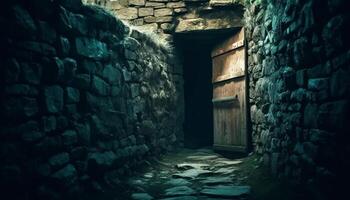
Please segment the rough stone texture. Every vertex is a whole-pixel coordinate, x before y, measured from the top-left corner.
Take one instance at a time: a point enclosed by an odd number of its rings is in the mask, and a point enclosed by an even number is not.
[[[160,33],[171,34],[175,32],[179,33],[203,30],[213,31],[214,30],[235,28],[243,25],[241,21],[243,13],[243,4],[241,0],[228,1],[188,0],[134,0],[124,1],[102,0],[86,0],[85,4],[98,4],[110,10],[120,18],[135,26],[139,26],[141,28],[145,28],[149,31]],[[166,28],[163,23],[169,23]],[[157,22],[157,26],[153,24]]]
[[[151,16],[154,15],[154,9],[152,8],[139,8],[138,13],[139,11],[138,15],[141,17],[147,16]]]
[[[160,44],[153,38],[136,30],[132,30],[117,18],[99,7],[82,5],[80,0],[39,1],[35,0],[28,3],[23,1],[12,1],[3,5],[0,14],[0,25],[9,28],[1,31],[1,86],[0,175],[9,174],[9,179],[0,179],[1,193],[10,199],[73,199],[94,190],[101,191],[111,187],[120,188],[118,178],[133,173],[133,168],[147,160],[175,147],[177,135],[182,135],[180,127],[182,122],[176,119],[176,89],[172,71],[173,67],[173,52],[164,44]],[[124,13],[130,19],[138,16],[138,8],[131,8]],[[134,5],[145,5],[145,1],[129,1]]]
[[[218,186],[214,186],[208,187],[202,190],[201,193],[202,194],[209,196],[216,197],[233,198],[238,197],[244,195],[248,195],[250,192],[250,186],[235,186],[231,185],[225,186],[220,185]]]
[[[244,8],[241,0],[227,1],[191,0],[117,0],[84,0],[84,4],[96,4],[106,8],[119,18],[143,32],[150,32],[157,33],[157,37],[160,44],[164,41],[173,45],[175,34],[195,34],[199,31],[206,31],[211,34],[228,31],[243,26],[242,19]],[[176,117],[177,123],[182,125],[176,127],[178,133],[182,133],[183,128],[182,124],[184,120],[184,100],[183,75],[181,59],[181,50],[176,49],[173,55],[174,67],[169,72],[175,74],[175,85],[177,93],[175,95],[177,110]],[[133,74],[128,71],[121,71],[126,81],[131,82]],[[126,50],[125,55],[127,59],[135,60],[136,55]],[[111,95],[119,92],[121,88],[111,87]],[[177,140],[183,143],[184,139],[184,134],[176,135]],[[79,83],[89,82],[86,76],[80,78]],[[130,67],[137,66],[129,61]],[[88,99],[92,99],[90,95]]]
[[[265,164],[269,166],[273,175],[280,177],[285,176],[292,180],[322,188],[318,191],[331,193],[333,199],[334,191],[342,192],[340,183],[344,182],[350,165],[348,159],[344,159],[349,153],[347,134],[349,121],[349,92],[345,93],[349,88],[349,79],[343,79],[340,75],[349,77],[349,41],[343,36],[349,34],[349,24],[347,11],[340,7],[345,5],[347,1],[308,1],[281,1],[277,4],[270,1],[263,1],[249,4],[245,14],[246,26],[246,34],[248,41],[248,70],[251,75],[249,80],[250,104],[252,127],[252,137],[255,150],[264,157]]]
[[[116,11],[116,15],[121,19],[128,20],[137,19],[138,17],[138,9],[136,8],[131,7],[129,8],[123,8],[119,10]]]
[[[64,103],[63,98],[63,89],[59,86],[50,86],[46,88],[45,88],[43,92],[46,111],[50,113],[55,113],[60,112],[63,108]]]
[[[233,160],[215,153],[210,149],[203,148],[194,150],[182,149],[171,154],[164,155],[159,162],[145,167],[143,172],[135,175],[128,178],[127,184],[131,187],[131,191],[140,191],[130,194],[132,199],[148,199],[150,194],[154,199],[169,200],[224,199],[251,199],[250,193],[254,191],[250,186],[242,185],[242,180],[247,180],[247,174],[242,171],[246,169],[243,163],[252,158],[235,159]],[[210,173],[201,174],[197,177],[189,179],[173,178],[176,174],[181,174],[189,169],[195,169],[209,172]],[[261,167],[262,163],[258,161],[258,156],[254,162],[248,161],[256,167]],[[229,172],[227,169],[231,169]]]

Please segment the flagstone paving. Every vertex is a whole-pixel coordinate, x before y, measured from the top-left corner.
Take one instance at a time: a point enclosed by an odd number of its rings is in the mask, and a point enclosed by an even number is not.
[[[143,173],[130,178],[128,182],[133,191],[130,198],[136,200],[148,200],[152,199],[171,200],[203,200],[236,199],[241,200],[248,199],[251,192],[250,186],[240,184],[246,177],[239,176],[240,166],[243,161],[240,159],[232,159],[226,158],[216,153],[209,149],[189,150],[185,149],[174,154],[169,154],[162,158],[158,165],[152,165]]]

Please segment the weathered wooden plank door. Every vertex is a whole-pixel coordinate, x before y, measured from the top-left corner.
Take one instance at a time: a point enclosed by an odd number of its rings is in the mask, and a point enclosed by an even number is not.
[[[246,85],[246,56],[244,36],[244,30],[242,27],[239,32],[214,48],[212,52],[212,67],[213,101],[214,141],[214,149],[222,150],[246,152],[247,150],[247,118]]]

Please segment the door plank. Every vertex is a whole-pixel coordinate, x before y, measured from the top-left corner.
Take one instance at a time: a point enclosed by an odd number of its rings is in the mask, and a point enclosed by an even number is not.
[[[226,80],[237,77],[244,76],[245,74],[245,49],[241,48],[234,51],[229,52],[226,54],[221,55],[217,57],[213,58],[213,66],[216,66],[213,68],[213,72],[212,81],[213,83]]]
[[[213,95],[214,135],[214,148],[229,149],[229,148],[240,151],[247,148],[246,107],[246,73],[245,68],[246,68],[244,40],[244,32],[243,27],[238,33],[221,44],[218,45],[212,52],[213,67],[212,72]]]
[[[220,44],[215,47],[212,52],[211,56],[214,57],[223,54],[227,52],[243,46],[244,46],[244,30],[242,27],[241,30],[236,34],[233,37],[229,38]]]

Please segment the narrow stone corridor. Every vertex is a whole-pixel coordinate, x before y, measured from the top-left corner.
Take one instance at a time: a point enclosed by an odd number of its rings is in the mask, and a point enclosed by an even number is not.
[[[104,0],[4,0],[0,11],[0,87],[0,200],[102,200],[187,199],[314,200],[343,199],[347,194],[347,184],[350,179],[350,145],[349,141],[350,107],[350,24],[349,1],[342,0]],[[244,152],[244,157],[234,156],[227,152]]]
[[[183,200],[212,199],[248,199],[251,190],[250,186],[246,185],[246,181],[247,177],[241,171],[241,165],[244,159],[232,159],[226,158],[214,152],[210,149],[201,149],[195,150],[183,149],[177,152],[165,155],[157,165],[153,164],[142,173],[130,178],[128,182],[132,189],[131,199],[139,200],[158,199],[175,200],[179,199]]]

